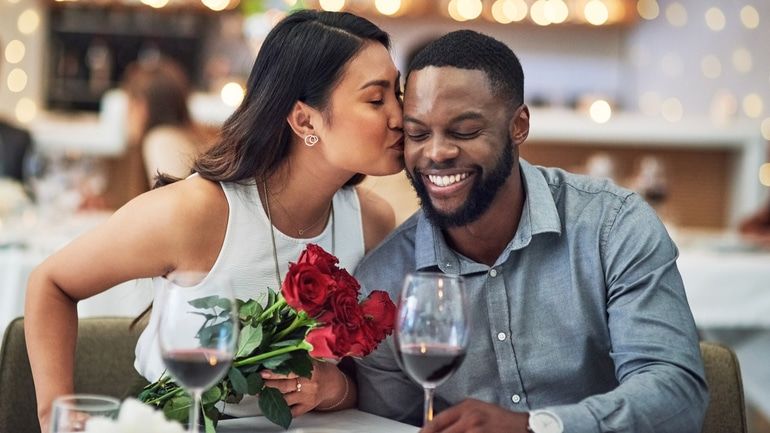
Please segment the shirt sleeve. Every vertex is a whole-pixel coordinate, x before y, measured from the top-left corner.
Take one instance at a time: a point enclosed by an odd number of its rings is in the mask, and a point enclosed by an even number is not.
[[[637,195],[633,194],[626,198],[613,219],[604,226],[601,250],[607,293],[607,312],[611,343],[611,353],[619,386],[611,392],[587,398],[576,404],[548,408],[562,418],[565,433],[614,432],[661,433],[700,432],[708,400],[708,393],[696,329],[676,264],[678,252],[654,211]]]

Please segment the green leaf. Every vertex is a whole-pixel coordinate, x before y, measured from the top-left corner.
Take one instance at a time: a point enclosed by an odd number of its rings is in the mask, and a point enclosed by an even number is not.
[[[167,401],[163,408],[163,412],[167,419],[178,421],[183,423],[187,421],[192,403],[192,399],[186,395],[180,395],[182,396],[174,397]]]
[[[203,414],[204,425],[205,429],[205,433],[216,433],[216,426],[217,426],[220,414],[219,410],[212,406],[208,407],[204,407]]]
[[[202,394],[201,401],[203,405],[208,405],[213,404],[219,401],[222,397],[223,392],[220,386],[215,386]]]
[[[235,357],[237,358],[251,354],[261,343],[263,337],[262,326],[255,327],[251,325],[247,325],[241,330],[239,340],[239,347]]]
[[[266,369],[272,370],[279,367],[283,362],[291,358],[291,354],[285,353],[286,354],[281,354],[267,359],[263,361],[263,364]]]
[[[258,317],[263,311],[262,307],[257,300],[250,299],[239,308],[239,316],[241,320],[247,320],[256,317]]]
[[[292,340],[287,340],[281,341],[274,343],[269,347],[273,348],[277,348],[291,346],[299,344],[302,340],[300,339],[290,339]]]
[[[287,429],[288,429],[292,421],[292,416],[289,408],[283,396],[279,390],[269,387],[265,387],[260,394],[259,399],[259,406],[265,417],[275,424]]]
[[[275,291],[274,291],[270,288],[268,288],[268,300],[265,307],[266,309],[270,307],[275,303],[277,299],[277,295]]]
[[[246,379],[248,386],[248,395],[257,395],[264,385],[264,382],[262,378],[258,372],[249,374]]]
[[[234,390],[239,393],[244,394],[248,393],[248,384],[246,378],[241,371],[234,367],[232,367],[228,373],[228,378],[229,378]]]
[[[189,305],[199,309],[206,309],[213,308],[217,302],[220,298],[216,295],[211,295],[213,296],[208,296],[203,298],[199,298],[194,300],[188,301]]]
[[[307,351],[296,351],[292,352],[292,356],[290,360],[288,360],[286,364],[291,371],[298,375],[309,379],[312,375],[313,366],[310,355]]]
[[[230,335],[233,331],[233,323],[229,321],[225,321],[202,329],[198,336],[201,346],[206,347],[214,347],[218,341],[227,341],[230,337]]]

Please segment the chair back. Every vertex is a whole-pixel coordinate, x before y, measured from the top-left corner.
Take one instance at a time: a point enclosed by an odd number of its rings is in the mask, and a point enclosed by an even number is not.
[[[131,318],[87,318],[79,321],[74,378],[75,392],[113,396],[121,399],[133,394],[146,382],[134,369],[134,351],[140,330],[129,330]],[[0,432],[40,433],[38,420],[34,386],[26,348],[23,318],[17,318],[7,328],[0,351]]]
[[[722,345],[708,342],[700,342],[700,348],[705,367],[706,379],[709,389],[710,399],[701,433],[747,433],[746,411],[740,369],[737,357],[732,350]]]

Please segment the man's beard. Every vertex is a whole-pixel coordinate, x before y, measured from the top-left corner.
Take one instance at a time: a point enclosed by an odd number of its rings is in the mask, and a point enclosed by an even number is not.
[[[509,142],[498,156],[496,165],[485,175],[477,176],[465,203],[456,211],[449,213],[442,212],[435,208],[424,184],[424,178],[416,168],[413,176],[406,170],[407,175],[420,200],[422,210],[431,223],[441,228],[457,227],[469,224],[477,220],[488,210],[501,187],[505,184],[512,171],[514,163],[513,144]],[[434,169],[447,169],[452,168],[452,164],[441,164],[435,163],[425,168]]]

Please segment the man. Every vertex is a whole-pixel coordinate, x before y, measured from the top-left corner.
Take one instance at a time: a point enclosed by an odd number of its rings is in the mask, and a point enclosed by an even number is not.
[[[30,134],[26,131],[15,127],[7,123],[0,119],[0,178],[6,177],[21,181],[23,180],[23,161],[26,154],[31,149],[31,139]],[[4,45],[0,41],[0,48]]]
[[[448,381],[436,389],[436,408],[447,408],[422,430],[426,432],[639,432],[700,432],[708,397],[697,334],[675,262],[678,252],[652,209],[637,195],[609,183],[548,168],[535,167],[518,158],[518,147],[528,138],[530,113],[523,101],[523,73],[517,57],[503,43],[471,31],[457,31],[438,39],[418,54],[408,70],[404,108],[405,158],[408,175],[421,200],[421,208],[361,263],[356,275],[367,290],[386,289],[396,300],[405,274],[418,270],[464,276],[472,321],[469,347],[463,364]],[[421,423],[423,390],[398,367],[392,339],[358,364],[359,407],[364,411],[415,424]]]

